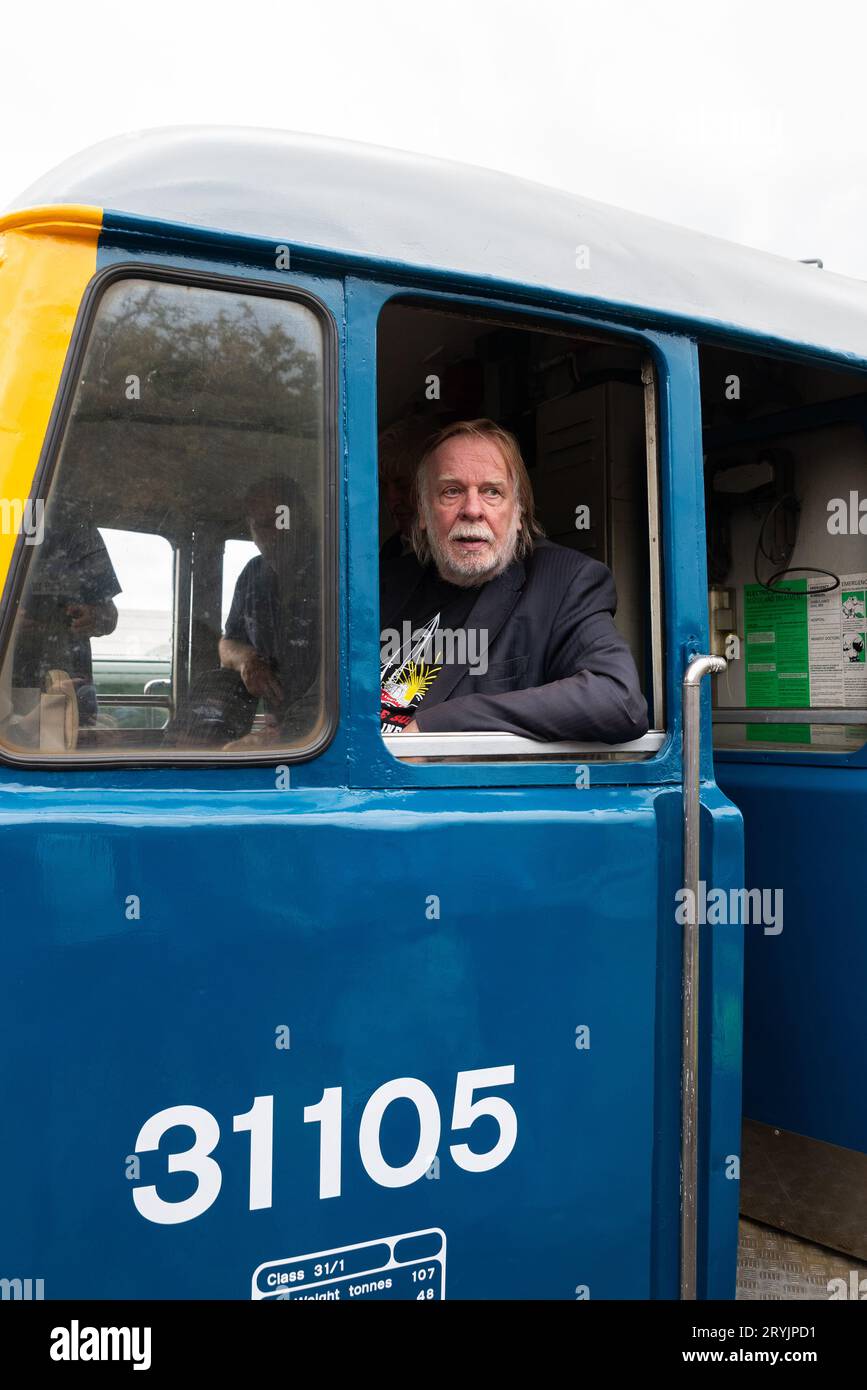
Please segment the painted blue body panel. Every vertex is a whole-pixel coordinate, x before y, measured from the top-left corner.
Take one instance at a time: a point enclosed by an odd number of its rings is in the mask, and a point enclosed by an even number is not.
[[[289,815],[284,792],[223,796],[35,793],[3,797],[3,853],[22,871],[7,898],[7,921],[23,924],[2,945],[3,1018],[16,1018],[15,1038],[6,1040],[3,1105],[20,1140],[3,1148],[4,1255],[13,1268],[39,1269],[54,1297],[246,1297],[252,1272],[261,1262],[437,1226],[448,1234],[448,1291],[454,1296],[571,1298],[580,1283],[596,1297],[676,1296],[678,977],[677,935],[661,909],[677,887],[677,793],[611,790],[541,794],[480,790],[456,793],[295,792]],[[203,1106],[219,1120],[223,1189],[208,1212],[179,1226],[155,1226],[137,1214],[124,1168],[144,1120],[178,1103]],[[416,1076],[434,1089],[443,1119],[440,1176],[395,1192],[377,1186],[360,1166],[357,1135],[362,1105],[382,1082]],[[480,1174],[462,1172],[448,1157],[448,1126],[458,1071],[514,1064],[516,1085],[503,1091],[519,1115],[516,1148],[500,1168]],[[248,1139],[231,1125],[261,1095],[275,1096],[274,1206],[266,1211],[247,1210]],[[344,1087],[343,1191],[339,1199],[318,1199],[318,1126],[303,1124],[303,1110],[334,1085]],[[140,1183],[156,1182],[166,1201],[188,1196],[193,1180],[165,1174],[165,1150],[189,1148],[188,1131],[174,1131],[160,1155],[143,1155]],[[396,1165],[414,1153],[418,1128],[410,1106],[396,1106],[383,1128],[383,1153]],[[714,1283],[722,1292],[730,1274],[731,1209],[712,1226]],[[718,1047],[715,1064],[730,1087],[739,1070],[735,1030]],[[472,1144],[487,1150],[497,1135],[491,1121],[480,1121]],[[730,1152],[735,1135],[727,1118],[710,1149]],[[141,896],[141,921],[126,921],[123,901],[133,891]],[[725,993],[736,1001],[736,969],[723,961]],[[291,1027],[291,1049],[275,1049],[275,1028]],[[574,1046],[579,1024],[590,1026],[590,1049]],[[439,895],[441,918],[428,921],[426,902]],[[735,1182],[715,1196],[737,1203]]]
[[[721,786],[742,811],[745,825],[747,887],[774,887],[783,889],[784,925],[780,935],[765,935],[760,927],[745,928],[744,1115],[768,1125],[867,1153],[867,1049],[864,1044],[867,931],[865,848],[867,841],[867,767],[832,767],[825,758],[821,766],[721,762],[717,771]]]
[[[276,791],[273,768],[34,771],[0,768],[0,870],[8,887],[0,969],[4,1059],[1,1102],[19,1137],[0,1152],[0,1219],[8,1268],[45,1278],[47,1297],[247,1297],[259,1263],[434,1227],[446,1231],[449,1297],[574,1298],[580,1285],[595,1299],[678,1296],[680,955],[674,896],[682,878],[679,684],[686,658],[707,642],[696,346],[669,334],[640,332],[656,363],[660,400],[668,742],[647,762],[593,766],[590,789],[577,790],[571,765],[406,765],[388,755],[379,737],[375,346],[376,315],[398,287],[308,264],[290,280],[324,302],[341,334],[344,473],[340,537],[340,721],[336,737],[320,757],[292,767],[290,791]],[[739,1152],[741,940],[734,928],[704,937],[703,959],[700,1295],[734,1297],[738,1184],[725,1175],[728,1157]],[[387,1080],[414,1076],[434,1090],[442,1120],[439,1176],[388,1189],[370,1178],[359,1159],[359,1121],[367,1099]],[[154,1184],[165,1201],[188,1197],[193,1179],[167,1171],[167,1153],[189,1148],[191,1132],[177,1129],[128,1176],[139,1127],[156,1112],[180,1104],[203,1107],[217,1119],[222,1187],[213,1205],[190,1222],[157,1226],[135,1210],[133,1189]],[[452,1109],[458,1072],[515,1065],[515,1085],[492,1088],[515,1107],[519,1131],[513,1152],[490,1173],[464,1172],[449,1155]],[[218,243],[193,259],[152,225],[138,237],[107,217],[100,266],[141,260],[287,283],[287,276]],[[715,787],[709,739],[703,744],[704,877],[723,888],[743,881],[741,816]],[[261,1096],[274,1096],[274,1205],[248,1210],[250,1137],[231,1126]],[[343,1088],[342,1193],[318,1197],[319,1127],[302,1114],[334,1086]],[[409,1101],[392,1104],[381,1123],[383,1156],[397,1166],[416,1148],[418,1121]],[[468,1142],[480,1153],[494,1145],[497,1125],[480,1118]],[[141,898],[141,920],[128,921],[123,907],[129,894]],[[279,1026],[290,1028],[291,1048],[274,1046]],[[590,1048],[576,1048],[578,1026],[590,1027]]]

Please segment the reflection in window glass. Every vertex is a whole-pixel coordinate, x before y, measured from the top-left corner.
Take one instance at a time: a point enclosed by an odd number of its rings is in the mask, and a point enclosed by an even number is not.
[[[41,544],[24,548],[28,567],[0,674],[0,740],[14,752],[105,754],[304,748],[322,733],[322,562],[324,438],[323,329],[315,313],[295,301],[145,280],[124,280],[105,290],[94,321],[48,495]]]
[[[246,565],[258,554],[257,548],[252,541],[228,540],[224,548],[222,586],[222,611],[221,622],[224,630],[230,612],[237,582]]]
[[[91,639],[93,682],[97,698],[97,724],[102,728],[165,728],[171,708],[171,672],[173,629],[173,549],[164,537],[106,528],[99,530],[121,589],[116,597],[117,623],[112,632]],[[124,704],[124,697],[135,697],[136,704]]]
[[[92,645],[94,663],[113,658],[126,660],[137,659],[159,660],[165,663],[166,675],[170,671],[173,629],[173,551],[169,542],[160,536],[101,528],[100,533],[120,586],[115,602],[118,612],[117,624],[113,632],[94,639]]]

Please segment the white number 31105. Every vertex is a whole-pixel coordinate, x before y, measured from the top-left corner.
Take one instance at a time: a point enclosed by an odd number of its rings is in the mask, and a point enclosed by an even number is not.
[[[358,1139],[361,1161],[369,1177],[380,1186],[399,1189],[418,1181],[429,1169],[439,1149],[442,1125],[437,1097],[426,1083],[411,1076],[385,1082],[369,1097],[361,1117]],[[180,1224],[202,1215],[215,1202],[222,1185],[222,1170],[212,1154],[220,1139],[219,1121],[209,1111],[194,1105],[179,1105],[157,1112],[142,1125],[135,1144],[136,1153],[158,1150],[163,1137],[172,1129],[183,1125],[193,1131],[193,1146],[167,1155],[167,1172],[193,1174],[197,1186],[190,1196],[172,1202],[160,1196],[155,1185],[135,1186],[132,1197],[139,1213],[148,1220],[161,1225]],[[468,1131],[483,1116],[491,1117],[499,1130],[495,1144],[484,1152],[474,1151],[467,1142],[453,1143],[448,1148],[454,1163],[468,1172],[481,1173],[498,1167],[509,1157],[516,1143],[518,1127],[516,1112],[506,1098],[491,1094],[474,1099],[475,1091],[514,1084],[516,1068],[512,1065],[464,1071],[457,1073],[451,1123],[452,1132]],[[272,1206],[273,1142],[273,1096],[258,1096],[246,1113],[233,1116],[233,1132],[250,1132],[249,1210]],[[341,1196],[343,1095],[341,1087],[326,1088],[318,1102],[304,1108],[304,1122],[320,1125],[319,1197],[323,1199]],[[408,1100],[417,1108],[419,1135],[415,1153],[399,1167],[388,1164],[381,1150],[380,1133],[386,1111],[396,1100]]]

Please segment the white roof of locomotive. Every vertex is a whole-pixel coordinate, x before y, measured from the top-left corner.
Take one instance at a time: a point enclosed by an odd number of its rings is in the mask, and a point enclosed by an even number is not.
[[[176,127],[134,133],[104,141],[58,165],[15,200],[14,208],[75,203],[310,247],[573,295],[584,300],[648,309],[670,319],[715,324],[864,359],[867,355],[867,283],[497,172],[357,143],[269,130],[211,127]],[[576,268],[576,247],[589,248],[589,266]]]

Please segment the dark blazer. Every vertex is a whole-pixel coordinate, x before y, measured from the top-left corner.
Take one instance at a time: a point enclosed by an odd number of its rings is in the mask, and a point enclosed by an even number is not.
[[[475,605],[463,626],[487,632],[487,672],[475,676],[467,665],[445,665],[415,717],[420,731],[500,731],[546,741],[597,741],[615,743],[637,739],[648,730],[647,707],[630,650],[613,622],[617,599],[613,576],[603,564],[571,549],[540,539],[529,556],[512,562],[502,574],[480,587]],[[404,606],[425,572],[412,554],[385,563],[381,576],[382,627],[399,627]]]

